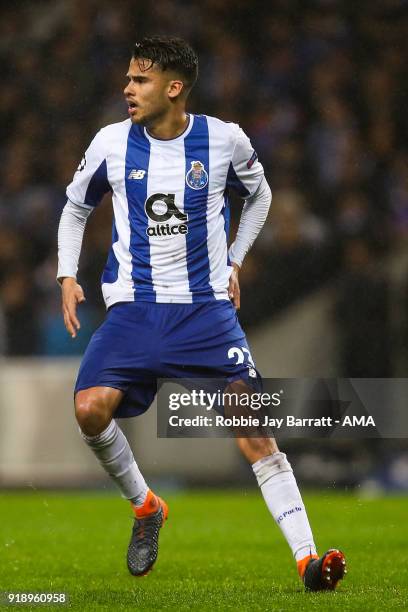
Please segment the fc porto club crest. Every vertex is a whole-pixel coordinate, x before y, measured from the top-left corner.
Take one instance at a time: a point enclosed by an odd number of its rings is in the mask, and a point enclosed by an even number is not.
[[[195,190],[203,189],[207,185],[208,181],[208,174],[204,167],[203,163],[197,160],[191,162],[191,168],[188,172],[186,176],[186,182],[188,186]]]

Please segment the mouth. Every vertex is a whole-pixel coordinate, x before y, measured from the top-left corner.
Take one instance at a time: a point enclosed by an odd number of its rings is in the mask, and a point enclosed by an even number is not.
[[[134,102],[127,100],[128,109],[128,113],[130,114],[134,114],[137,111],[138,105]]]

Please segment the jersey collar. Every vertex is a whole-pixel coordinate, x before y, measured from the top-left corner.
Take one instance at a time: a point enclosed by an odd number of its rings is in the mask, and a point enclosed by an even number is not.
[[[187,113],[188,120],[189,120],[187,125],[184,131],[178,136],[174,138],[168,139],[162,139],[153,137],[148,131],[146,127],[144,127],[144,134],[149,141],[155,143],[170,143],[177,142],[184,139],[190,132],[193,126],[194,120],[194,115]]]

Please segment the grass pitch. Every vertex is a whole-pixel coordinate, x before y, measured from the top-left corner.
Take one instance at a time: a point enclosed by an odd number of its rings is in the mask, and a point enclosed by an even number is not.
[[[290,552],[278,528],[273,522],[259,493],[213,492],[173,494],[165,496],[170,506],[169,519],[161,532],[159,558],[153,571],[145,578],[135,578],[127,574],[125,556],[133,518],[127,505],[119,496],[98,494],[65,494],[45,492],[0,494],[0,591],[51,592],[67,591],[70,601],[69,608],[76,610],[123,610],[142,611],[175,610],[295,611],[303,610],[403,610],[408,608],[408,498],[359,499],[355,496],[326,492],[304,496],[320,552],[337,545],[346,553],[350,572],[335,593],[304,593]],[[40,609],[47,606],[14,606],[9,609]]]

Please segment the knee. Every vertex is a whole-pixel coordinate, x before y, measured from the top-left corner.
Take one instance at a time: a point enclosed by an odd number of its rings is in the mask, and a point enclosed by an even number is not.
[[[97,435],[103,431],[108,425],[111,419],[104,401],[96,394],[91,392],[84,391],[78,392],[75,398],[75,416],[80,427],[84,434],[91,436]]]

